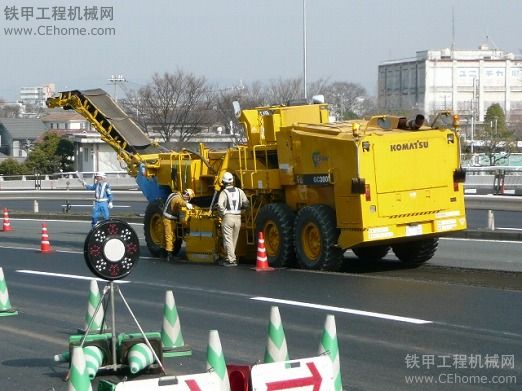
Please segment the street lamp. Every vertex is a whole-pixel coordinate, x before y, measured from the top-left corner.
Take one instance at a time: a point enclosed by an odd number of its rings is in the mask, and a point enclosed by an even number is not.
[[[303,0],[302,4],[303,12],[303,79],[304,97],[306,100],[307,96],[307,46],[306,23],[306,0]]]

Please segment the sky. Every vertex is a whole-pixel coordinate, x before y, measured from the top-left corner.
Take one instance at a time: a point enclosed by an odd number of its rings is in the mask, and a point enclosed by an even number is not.
[[[17,101],[20,88],[54,83],[58,91],[77,89],[103,88],[112,93],[123,94],[125,89],[137,89],[147,84],[155,73],[182,71],[205,77],[216,88],[226,88],[258,81],[266,83],[276,80],[303,76],[303,0],[0,0],[0,98],[12,102]],[[453,40],[457,49],[476,49],[481,43],[522,56],[522,0],[304,0],[306,5],[307,78],[309,82],[320,79],[358,83],[371,95],[376,95],[378,65],[385,61],[415,57],[417,51],[451,47]],[[110,83],[111,75],[123,75],[124,83]],[[84,35],[77,35],[82,27]]]

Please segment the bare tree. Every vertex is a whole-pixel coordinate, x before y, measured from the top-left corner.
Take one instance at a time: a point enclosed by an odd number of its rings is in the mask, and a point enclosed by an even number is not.
[[[300,78],[296,78],[294,79],[280,79],[275,81],[271,81],[269,85],[265,89],[264,94],[269,105],[280,104],[286,104],[290,101],[294,100],[303,99],[304,95],[303,96],[302,79]]]
[[[361,115],[361,104],[367,95],[366,90],[361,86],[357,84],[345,82],[334,82],[324,88],[324,93],[326,101],[332,105],[332,111],[340,121],[341,120],[350,119]]]
[[[4,100],[0,97],[0,118],[16,118],[20,116],[20,105],[16,104],[9,104]]]
[[[167,142],[173,140],[177,132],[179,142],[183,144],[201,131],[207,117],[210,102],[208,92],[206,79],[179,70],[173,74],[167,73],[162,75],[154,74],[151,82],[146,86],[138,90],[137,94],[134,98],[135,104],[139,104],[141,123],[152,127],[159,132],[162,138]]]

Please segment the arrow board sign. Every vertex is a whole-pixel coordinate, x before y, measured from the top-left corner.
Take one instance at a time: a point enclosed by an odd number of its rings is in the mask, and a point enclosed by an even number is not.
[[[251,372],[253,391],[269,391],[290,390],[294,391],[298,390],[309,391],[334,391],[333,370],[333,366],[329,357],[325,355],[316,357],[265,364],[261,364],[253,366]]]
[[[117,384],[115,391],[191,391],[219,390],[221,385],[218,375],[213,372],[204,372],[206,373],[178,376],[166,376],[158,378],[121,382]]]

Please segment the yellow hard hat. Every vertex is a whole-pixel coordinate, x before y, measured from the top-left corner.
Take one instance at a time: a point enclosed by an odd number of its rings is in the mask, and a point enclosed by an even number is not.
[[[183,191],[183,195],[187,195],[189,198],[190,201],[195,195],[194,191],[192,189],[188,188]]]

